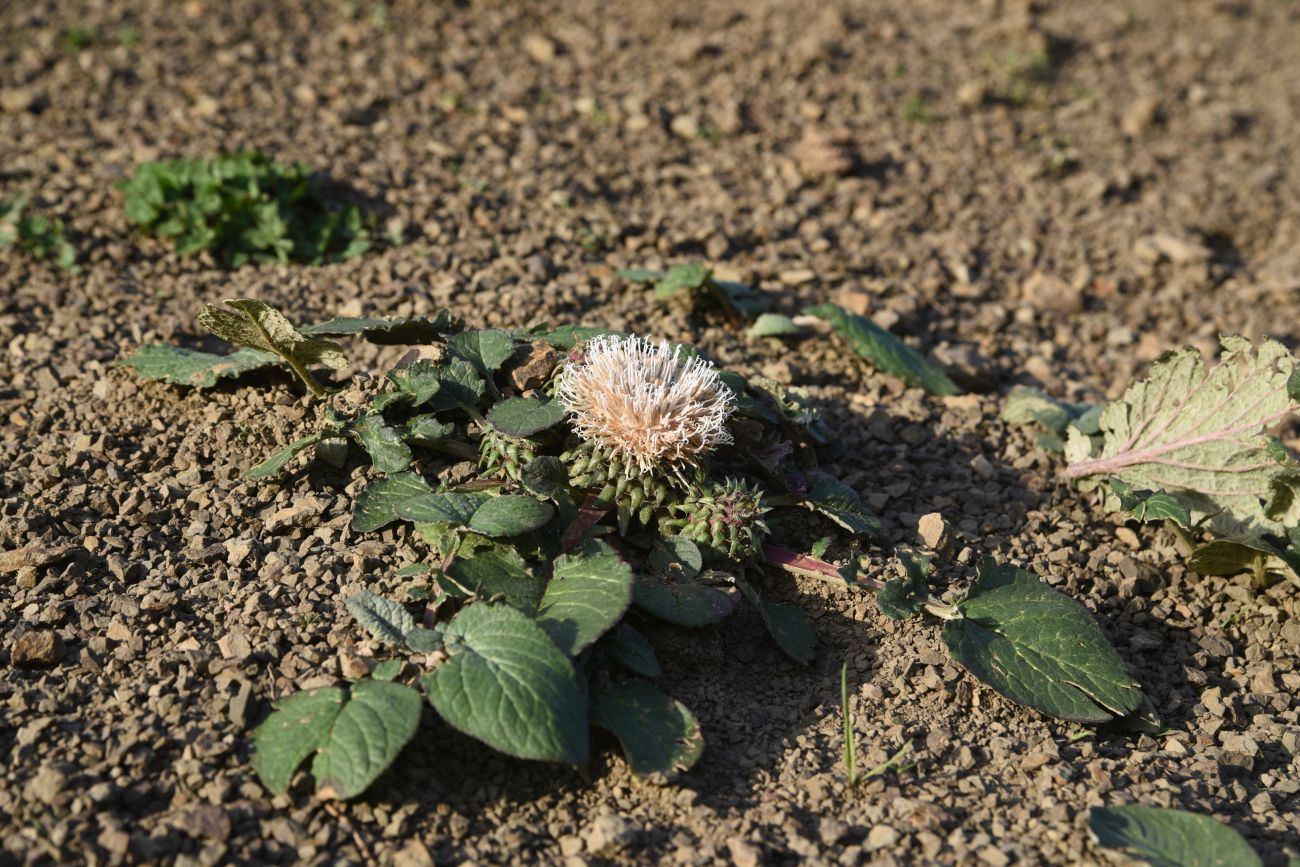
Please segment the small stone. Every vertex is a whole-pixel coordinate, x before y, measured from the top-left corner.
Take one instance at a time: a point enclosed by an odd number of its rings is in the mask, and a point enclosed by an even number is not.
[[[557,46],[552,40],[541,34],[530,34],[523,39],[523,48],[531,58],[539,63],[548,64],[553,61],[557,53]]]
[[[971,459],[970,464],[973,471],[979,476],[984,479],[991,479],[996,473],[995,469],[990,461],[982,454],[977,454]]]
[[[54,805],[59,796],[63,792],[67,781],[64,773],[55,768],[47,766],[40,769],[24,788],[24,797],[30,802],[38,802],[50,806]]]
[[[196,839],[223,840],[231,834],[231,821],[225,809],[215,804],[202,804],[183,811],[177,816],[173,823],[177,829]]]
[[[400,850],[393,856],[392,867],[434,867],[435,862],[425,844],[417,838],[413,838]]]
[[[129,833],[119,828],[107,827],[98,835],[97,844],[118,858],[124,858],[129,851],[131,839]]]
[[[779,276],[782,283],[788,286],[797,286],[812,282],[816,279],[817,273],[811,269],[801,268],[799,269],[793,269],[782,272]]]
[[[356,653],[349,647],[342,647],[338,654],[340,665],[340,671],[346,679],[355,681],[368,677],[378,662],[372,658],[363,656]]]
[[[567,858],[578,855],[582,850],[584,844],[581,838],[575,835],[567,835],[560,838],[558,842],[562,856]]]
[[[1124,526],[1116,527],[1115,533],[1116,538],[1130,548],[1135,550],[1140,548],[1141,543],[1135,531],[1128,527]]]
[[[106,630],[105,635],[109,640],[123,642],[128,641],[134,636],[132,631],[123,621],[114,619],[109,625]]]
[[[1120,127],[1122,132],[1129,137],[1138,137],[1148,130],[1156,121],[1159,113],[1159,101],[1153,97],[1141,97],[1135,101],[1125,110],[1120,119]]]
[[[698,122],[692,115],[676,115],[670,123],[670,129],[673,134],[684,139],[693,139],[697,137],[699,130]]]
[[[28,668],[47,667],[55,665],[64,660],[66,648],[61,637],[55,631],[42,629],[28,632],[15,640],[11,648],[11,661],[14,666]]]
[[[978,850],[977,855],[982,862],[993,867],[1007,867],[1010,863],[1010,857],[1001,849],[992,845],[987,845]]]
[[[227,565],[234,567],[238,567],[251,554],[253,542],[248,539],[230,539],[225,544],[227,555]]]
[[[956,95],[959,103],[967,107],[979,107],[987,97],[987,87],[980,81],[971,80],[962,84],[957,91]]]
[[[726,844],[733,863],[736,867],[756,867],[760,862],[760,854],[757,848],[740,837],[730,837]]]
[[[1083,294],[1059,277],[1041,272],[1035,272],[1021,285],[1021,297],[1035,309],[1045,312],[1067,314],[1080,313],[1083,309]]]
[[[917,535],[920,542],[926,547],[938,553],[946,552],[952,545],[950,528],[940,513],[935,512],[924,515],[919,519],[917,527]]]
[[[536,341],[531,346],[528,355],[520,365],[510,371],[510,379],[513,386],[520,391],[525,391],[540,388],[549,380],[560,360],[560,353],[547,341]]]
[[[870,314],[873,304],[873,300],[871,294],[860,287],[854,286],[846,286],[838,290],[835,297],[835,302],[851,313],[862,316],[866,316]]]
[[[251,714],[252,684],[247,681],[241,681],[239,689],[230,701],[227,714],[229,719],[233,725],[240,729],[247,729]]]
[[[626,820],[617,814],[607,813],[597,818],[585,832],[584,837],[588,853],[597,855],[620,849],[630,841],[632,832]]]
[[[0,111],[11,114],[16,114],[36,110],[45,104],[45,95],[40,91],[30,88],[13,88],[11,89],[0,90]]]
[[[804,177],[815,179],[848,175],[856,165],[857,160],[852,144],[852,134],[846,130],[825,131],[814,127],[807,127],[804,131],[800,140],[794,148],[792,154],[799,171]]]
[[[267,519],[265,528],[268,533],[285,526],[300,526],[321,515],[325,510],[327,505],[323,499],[315,496],[307,496],[301,498],[290,505],[276,511]]]
[[[31,545],[8,551],[0,551],[0,573],[15,572],[25,568],[37,568],[57,562],[65,558],[72,550],[72,546],[58,546]]]
[[[241,661],[251,655],[252,651],[251,644],[245,633],[239,630],[234,630],[217,640],[218,648],[223,658]]]
[[[890,847],[896,844],[900,838],[899,832],[891,826],[882,824],[874,826],[869,833],[866,840],[865,848],[872,851]]]

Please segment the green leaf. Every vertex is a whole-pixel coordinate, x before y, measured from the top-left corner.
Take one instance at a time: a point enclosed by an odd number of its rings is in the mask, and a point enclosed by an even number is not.
[[[346,368],[348,363],[340,347],[332,342],[310,338],[300,333],[280,312],[270,305],[253,299],[232,299],[225,302],[226,308],[207,304],[198,317],[199,324],[215,335],[236,345],[278,355],[289,364],[313,393],[319,396],[326,394],[326,389],[312,377],[308,368],[322,366],[337,370]]]
[[[637,575],[634,584],[634,601],[638,607],[667,622],[680,626],[695,628],[716,624],[731,614],[737,606],[736,593],[703,583],[701,578],[686,578],[681,575]]]
[[[1200,575],[1231,576],[1246,572],[1259,574],[1272,573],[1281,575],[1296,583],[1300,574],[1300,555],[1293,548],[1281,549],[1269,542],[1258,540],[1240,540],[1218,539],[1196,548],[1189,559],[1188,567]]]
[[[527,397],[514,397],[495,404],[487,415],[487,420],[495,429],[504,434],[516,437],[528,437],[550,428],[562,421],[565,414],[564,406],[557,401]]]
[[[962,393],[946,374],[917,351],[892,334],[865,317],[850,313],[836,304],[827,303],[809,308],[804,312],[829,322],[855,353],[882,371],[898,375],[911,385],[923,388],[929,393],[942,396]]]
[[[470,555],[458,555],[447,569],[448,575],[459,585],[473,592],[482,599],[494,600],[500,597],[508,604],[530,615],[535,613],[545,590],[545,582],[530,571],[524,560],[513,547],[494,545],[487,548],[478,548]]]
[[[816,481],[806,495],[804,505],[813,510],[829,518],[837,524],[855,535],[878,535],[881,529],[880,520],[862,504],[856,491],[839,481],[830,477],[822,477]]]
[[[1099,846],[1120,851],[1131,858],[1153,867],[1261,867],[1262,861],[1237,831],[1211,817],[1178,810],[1131,805],[1118,807],[1093,807],[1089,816],[1089,829]]]
[[[324,434],[319,432],[292,442],[287,446],[272,454],[270,458],[247,470],[241,475],[244,480],[255,480],[275,475],[279,472],[298,454],[304,450],[320,442]]]
[[[1295,415],[1298,408],[1288,394],[1288,381],[1297,367],[1295,358],[1282,344],[1266,339],[1257,348],[1240,336],[1224,335],[1221,363],[1207,369],[1198,349],[1189,348],[1166,353],[1155,361],[1146,380],[1132,384],[1121,399],[1108,403],[1099,418],[1104,443],[1098,456],[1092,456],[1090,440],[1072,431],[1066,445],[1067,478],[1084,480],[1086,487],[1117,479],[1136,491],[1165,492],[1188,510],[1192,524],[1204,523],[1216,534],[1238,540],[1257,540],[1264,535],[1285,535],[1283,516],[1265,504],[1274,499],[1273,482],[1291,468],[1268,431]]]
[[[1036,423],[1052,434],[1064,437],[1068,428],[1096,407],[1089,404],[1070,404],[1053,398],[1040,389],[1016,384],[1004,400],[1001,416],[1002,420],[1012,424],[1022,425]]]
[[[1191,526],[1192,518],[1187,508],[1173,496],[1164,492],[1134,491],[1125,483],[1117,479],[1111,479],[1110,492],[1118,501],[1118,509],[1128,512],[1133,519],[1144,522],[1153,522],[1163,520],[1171,520],[1185,529]]]
[[[785,315],[770,313],[761,313],[755,320],[746,333],[751,337],[758,338],[797,335],[800,331],[791,318]]]
[[[455,431],[455,426],[450,423],[441,422],[432,414],[424,414],[408,419],[402,430],[402,437],[407,443],[425,448],[432,448],[451,436]]]
[[[525,465],[522,475],[522,484],[529,491],[542,497],[553,498],[561,494],[567,497],[568,485],[568,471],[564,464],[558,457],[542,455]]]
[[[1085,723],[1102,723],[1133,713],[1140,704],[1142,693],[1084,606],[1050,588],[1029,572],[985,559],[966,599],[957,605],[962,617],[944,622],[942,635],[954,658],[981,680],[1005,697],[1055,717]]]
[[[370,455],[372,463],[377,471],[388,474],[405,472],[410,466],[412,461],[412,453],[402,438],[402,434],[395,428],[388,426],[380,413],[369,413],[352,422],[350,431]]]
[[[346,336],[359,335],[368,341],[380,345],[416,345],[440,342],[448,334],[461,330],[464,326],[463,320],[453,317],[447,310],[441,310],[433,317],[398,318],[384,319],[364,317],[340,317],[302,328],[303,333],[314,336]]]
[[[699,575],[703,567],[703,556],[698,546],[691,540],[681,536],[669,536],[656,539],[647,559],[647,568],[656,575],[665,576],[673,576],[680,579],[689,579]]]
[[[484,379],[490,381],[493,373],[514,353],[514,340],[508,332],[496,329],[489,330],[467,331],[450,336],[447,340],[447,346],[453,355],[471,364]]]
[[[577,552],[560,556],[555,562],[553,573],[538,610],[537,621],[561,650],[571,657],[575,657],[618,622],[632,602],[632,571],[606,542],[591,539]]]
[[[622,269],[616,272],[616,276],[627,281],[637,283],[643,283],[654,282],[663,278],[663,272],[650,269],[640,268],[631,268],[627,269]]]
[[[317,782],[317,794],[324,798],[352,798],[362,793],[389,766],[414,733],[419,723],[421,702],[417,691],[399,684],[368,680],[352,685],[350,692],[338,687],[327,687],[294,694],[277,702],[277,708],[255,732],[253,766],[265,786],[274,793],[286,791],[296,770],[311,753],[317,753],[312,770]]]
[[[656,299],[663,300],[670,298],[683,289],[696,290],[704,288],[712,275],[712,270],[702,263],[692,263],[673,267],[654,285],[654,295]]]
[[[559,349],[567,351],[580,344],[602,335],[628,336],[626,332],[601,327],[572,324],[550,329],[546,327],[514,331],[514,337],[523,340],[542,340]]]
[[[621,623],[609,633],[607,639],[603,644],[614,658],[631,672],[650,678],[659,678],[662,674],[662,669],[650,641],[643,633],[626,623]]]
[[[618,739],[632,771],[636,776],[659,775],[670,777],[690,769],[703,754],[704,742],[699,724],[689,709],[644,680],[599,683],[592,692],[592,722],[614,734]]]
[[[742,593],[758,610],[765,625],[778,646],[788,657],[801,664],[808,665],[814,660],[817,637],[816,633],[805,612],[797,606],[784,603],[776,603],[765,601],[749,583],[738,578],[735,583]]]
[[[222,379],[235,378],[255,370],[283,366],[283,361],[274,354],[251,349],[243,349],[228,355],[221,355],[172,346],[153,344],[139,347],[134,353],[120,362],[121,366],[133,368],[142,379],[159,380],[174,384],[205,389],[213,387]]]
[[[270,791],[277,794],[287,790],[298,767],[328,739],[329,733],[346,700],[346,691],[339,687],[324,687],[293,694],[277,700],[274,711],[255,731],[252,764],[263,784]]]
[[[467,525],[472,530],[487,536],[497,538],[517,535],[541,528],[549,522],[554,514],[554,507],[529,495],[502,495],[490,499],[475,510]]]
[[[318,797],[349,799],[361,794],[390,766],[418,728],[422,704],[420,694],[412,688],[396,683],[367,680],[353,685],[347,702],[333,722],[329,735],[318,751],[312,765],[312,773],[316,779]]]
[[[930,596],[926,578],[931,570],[930,558],[905,551],[898,551],[898,557],[905,569],[905,576],[888,580],[876,595],[876,602],[882,613],[892,619],[899,620],[907,618],[920,611]]]
[[[395,387],[395,391],[379,394],[374,401],[375,410],[382,411],[390,406],[402,405],[414,408],[421,406],[431,401],[441,388],[441,369],[426,359],[405,367],[393,368],[385,376]]]
[[[417,523],[448,524],[458,527],[467,527],[477,509],[493,498],[490,494],[475,492],[446,492],[434,493],[426,490],[418,495],[409,497],[393,505],[396,517]]]
[[[483,378],[470,363],[459,358],[453,358],[439,369],[439,390],[431,399],[430,403],[435,411],[442,411],[456,409],[477,411],[477,404],[484,394],[486,386]]]
[[[392,681],[400,674],[404,666],[403,660],[386,660],[376,665],[374,669],[371,673],[371,677],[375,680],[380,681]]]
[[[400,649],[406,645],[406,635],[413,630],[416,625],[410,613],[399,603],[368,591],[361,591],[348,598],[346,605],[348,610],[372,636],[387,646]]]
[[[428,483],[418,473],[408,472],[372,480],[356,499],[351,528],[359,532],[373,532],[399,519],[397,509],[399,505],[432,493]]]
[[[407,649],[417,653],[426,653],[430,654],[441,649],[443,645],[442,633],[437,630],[433,630],[422,627],[417,627],[406,635]]]
[[[513,607],[476,604],[463,608],[449,624],[443,637],[448,658],[423,679],[430,703],[451,726],[503,753],[520,758],[580,764],[586,760],[588,748],[587,698],[570,662],[541,627]]]

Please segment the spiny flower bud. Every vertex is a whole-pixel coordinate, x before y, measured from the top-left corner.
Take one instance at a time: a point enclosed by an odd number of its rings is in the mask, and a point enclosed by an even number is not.
[[[665,342],[653,343],[643,338],[601,335],[588,342],[579,357],[567,364],[559,378],[556,396],[570,413],[573,430],[584,440],[597,445],[617,459],[625,475],[667,473],[684,482],[687,468],[698,466],[703,458],[719,445],[732,441],[726,424],[735,407],[734,398],[708,360],[685,356],[680,347],[674,348]]]
[[[758,488],[740,480],[728,479],[722,483],[709,485],[671,507],[672,516],[661,521],[661,530],[666,533],[680,535],[697,543],[708,559],[742,562],[756,556],[763,540],[769,531],[763,517],[769,509],[762,503],[762,493]]]

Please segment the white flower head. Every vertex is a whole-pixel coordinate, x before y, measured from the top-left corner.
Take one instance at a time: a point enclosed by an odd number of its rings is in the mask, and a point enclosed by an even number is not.
[[[685,467],[694,466],[717,446],[732,441],[725,424],[735,408],[734,398],[708,360],[684,355],[681,348],[635,336],[600,335],[587,342],[581,360],[566,366],[559,380],[556,396],[570,413],[573,428],[580,437],[601,446],[623,460],[629,475],[665,469],[680,477]]]

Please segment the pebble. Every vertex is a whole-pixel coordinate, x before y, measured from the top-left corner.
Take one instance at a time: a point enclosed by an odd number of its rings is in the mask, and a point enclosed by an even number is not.
[[[66,647],[60,635],[52,630],[42,629],[30,631],[15,639],[11,647],[11,661],[14,666],[28,668],[50,667],[62,661],[66,653]]]
[[[1036,309],[1043,312],[1066,314],[1073,314],[1081,312],[1084,306],[1082,293],[1063,279],[1054,275],[1036,271],[1021,284],[1021,295],[1024,300]]]
[[[50,766],[44,766],[30,779],[24,788],[24,797],[31,801],[35,801],[52,807],[66,788],[67,781],[66,775],[62,771]]]
[[[596,818],[583,835],[587,851],[594,855],[607,854],[626,845],[632,839],[633,831],[626,820],[617,814],[607,813]]]
[[[760,853],[757,848],[740,837],[731,837],[725,842],[733,864],[737,867],[758,867],[760,860]]]
[[[942,555],[950,549],[952,544],[951,532],[948,524],[940,513],[934,512],[921,516],[917,525],[917,535],[920,542],[926,547]]]
[[[881,824],[873,827],[867,836],[865,846],[866,850],[873,851],[894,846],[901,839],[898,831],[890,825]]]

